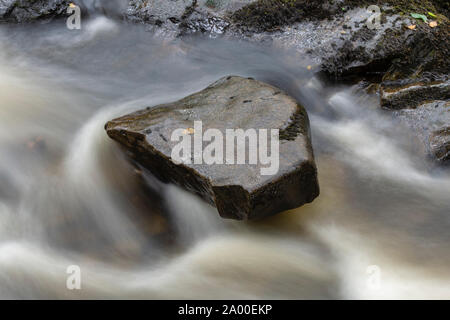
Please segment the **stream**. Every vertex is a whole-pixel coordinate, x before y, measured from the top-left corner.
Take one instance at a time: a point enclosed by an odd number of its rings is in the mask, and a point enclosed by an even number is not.
[[[68,30],[64,21],[32,26],[0,25],[0,298],[61,299],[135,298],[142,299],[337,299],[450,298],[450,171],[433,164],[424,154],[421,143],[389,113],[379,108],[376,97],[358,93],[355,87],[327,85],[315,77],[315,69],[307,68],[312,62],[295,52],[217,38],[197,37],[170,40],[147,31],[145,26],[129,25],[94,15],[80,30]],[[250,77],[276,85],[300,101],[309,113],[321,193],[313,203],[260,221],[241,222],[221,219],[215,209],[175,186],[162,184],[149,173],[129,161],[125,152],[105,134],[104,125],[108,120],[142,108],[176,100],[201,89],[223,76],[232,74]],[[77,265],[81,271],[81,290],[67,290],[67,267]]]

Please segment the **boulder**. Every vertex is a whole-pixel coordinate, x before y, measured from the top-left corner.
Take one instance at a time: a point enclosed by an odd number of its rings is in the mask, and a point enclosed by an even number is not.
[[[105,127],[108,135],[126,148],[135,160],[148,169],[164,182],[172,182],[200,196],[210,204],[216,206],[221,217],[241,220],[261,218],[311,202],[319,195],[317,172],[312,149],[308,116],[304,108],[294,99],[275,87],[252,79],[235,76],[228,76],[219,80],[203,90],[178,101],[144,109],[108,122]],[[270,146],[267,151],[273,162],[263,164],[260,157],[257,162],[250,162],[251,156],[260,155],[263,149],[259,139],[256,151],[250,147],[251,138],[245,139],[245,163],[237,164],[228,164],[227,159],[209,164],[203,163],[196,152],[189,153],[182,161],[173,157],[173,150],[180,141],[172,139],[174,132],[181,132],[191,141],[203,136],[210,129],[215,129],[226,138],[230,129],[255,130],[261,139],[263,129],[279,134],[266,139],[266,143]],[[228,156],[228,151],[237,152],[234,146],[231,150],[223,140],[223,156]],[[208,144],[204,138],[200,145],[204,156]],[[274,140],[279,142],[279,153],[275,146]],[[201,121],[201,130],[197,122]],[[212,154],[218,155],[218,149]],[[271,167],[276,169],[263,171]],[[233,160],[237,160],[233,152]]]

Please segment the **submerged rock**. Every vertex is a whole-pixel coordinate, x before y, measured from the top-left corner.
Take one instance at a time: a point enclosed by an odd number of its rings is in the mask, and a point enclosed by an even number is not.
[[[414,82],[403,86],[380,84],[380,96],[381,106],[386,109],[394,111],[394,115],[399,117],[399,119],[413,129],[414,133],[423,144],[429,156],[439,163],[448,163],[450,159],[450,80],[445,81],[423,82],[418,83]]]
[[[251,79],[234,76],[230,76],[221,79],[199,92],[175,102],[144,109],[108,122],[105,127],[108,135],[129,150],[134,158],[163,181],[175,183],[198,195],[217,208],[222,217],[236,219],[255,219],[275,214],[281,211],[291,209],[313,201],[319,193],[316,167],[312,150],[308,117],[304,107],[292,98],[273,86]],[[271,162],[261,163],[261,155],[263,148],[259,139],[256,151],[248,148],[251,138],[244,140],[246,164],[230,164],[219,160],[212,164],[198,163],[198,153],[189,153],[182,164],[173,157],[172,150],[180,142],[172,141],[173,133],[180,129],[190,142],[202,136],[209,129],[217,129],[219,133],[228,138],[227,129],[255,130],[261,140],[263,129],[279,129],[279,154],[275,146],[276,135],[269,139],[265,138],[265,143],[269,140],[270,150],[264,150],[266,157],[270,153]],[[224,159],[231,149],[235,161],[236,146],[229,149],[227,144],[222,141],[227,150],[222,149]],[[207,144],[202,141],[200,146],[204,156]],[[249,162],[250,157],[255,155],[259,158],[257,162]],[[263,173],[269,167],[279,170]],[[214,153],[220,160],[219,147]],[[202,127],[199,131],[197,120],[202,122]]]
[[[448,163],[450,160],[450,102],[446,101],[436,101],[424,104],[412,109],[404,109],[393,112],[400,120],[400,121],[410,127],[423,143],[427,152],[432,158],[444,163]]]
[[[439,161],[446,162],[450,161],[450,126],[441,129],[433,132],[429,140],[430,146],[430,150],[433,156]]]

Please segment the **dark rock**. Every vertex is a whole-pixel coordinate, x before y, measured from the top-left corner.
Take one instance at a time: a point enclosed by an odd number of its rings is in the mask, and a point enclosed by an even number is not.
[[[229,12],[232,12],[253,1],[251,0],[234,0],[230,1],[216,0],[175,0],[169,1],[163,0],[155,1],[131,0],[126,14],[127,20],[137,23],[142,23],[157,26],[161,29],[165,30],[168,34],[172,33],[176,36],[180,36],[194,33],[223,34],[230,24],[228,17]]]
[[[121,19],[124,15],[128,5],[127,0],[0,0],[0,22],[16,23],[43,22],[47,22],[60,17],[68,17],[67,9],[71,2],[80,7],[83,18],[98,14]]]
[[[0,22],[6,22],[19,23],[30,22],[38,20],[49,20],[55,17],[65,15],[68,6],[71,1],[67,0],[0,0]]]
[[[109,136],[123,145],[132,152],[136,160],[164,181],[175,183],[195,193],[217,208],[222,217],[237,219],[255,219],[275,214],[281,211],[291,209],[313,201],[319,194],[316,168],[310,138],[309,120],[305,109],[296,101],[278,89],[269,85],[252,79],[230,76],[221,79],[202,91],[175,102],[145,109],[108,122],[105,127]],[[260,169],[268,166],[257,164],[230,165],[226,164],[177,164],[172,158],[172,149],[178,143],[171,141],[173,130],[186,128],[186,135],[195,134],[192,130],[195,121],[203,121],[203,132],[210,128],[218,129],[225,136],[225,129],[279,129],[280,142],[279,149],[279,170],[272,175],[262,175]]]
[[[433,132],[430,138],[430,150],[433,156],[438,160],[444,162],[448,162],[450,159],[450,127],[448,126],[444,128],[437,131]]]
[[[353,33],[351,38],[342,42],[336,42],[333,55],[322,54],[322,72],[327,79],[340,82],[344,81],[354,83],[360,81],[368,84],[364,87],[373,94],[374,89],[380,97],[380,107],[391,110],[402,110],[394,113],[415,130],[413,131],[422,142],[431,157],[441,163],[448,161],[448,135],[445,128],[450,127],[450,119],[444,105],[450,98],[450,61],[448,57],[450,53],[450,26],[448,18],[441,15],[437,18],[439,22],[437,28],[432,28],[427,24],[418,22],[410,17],[409,12],[423,12],[427,7],[430,12],[447,12],[443,3],[424,1],[422,4],[416,1],[405,3],[401,1],[390,1],[394,4],[399,3],[385,17],[380,29],[370,30],[364,26]],[[414,23],[416,27],[413,31],[406,27]],[[407,12],[402,16],[394,14]]]
[[[176,0],[172,1],[160,0],[151,1],[135,0],[130,0],[127,15],[128,20],[136,22],[155,24],[159,21],[163,22],[169,21],[172,23],[178,23],[185,18],[187,8],[193,7],[194,0]]]
[[[258,0],[242,8],[231,15],[231,20],[240,27],[250,31],[259,32],[270,31],[283,26],[304,21],[305,19],[322,20],[329,17],[334,13],[339,12],[336,5],[331,9],[329,3],[322,1],[300,0]]]
[[[83,17],[89,16],[100,15],[104,15],[111,18],[122,19],[125,15],[128,8],[128,0],[73,0],[72,2],[77,5],[81,8]]]
[[[413,108],[417,107],[425,102],[450,99],[450,80],[445,82],[429,83],[428,84],[420,83],[413,83],[402,87],[386,88],[382,86],[380,90],[381,102],[381,106],[388,109],[392,109],[396,110],[400,109]]]

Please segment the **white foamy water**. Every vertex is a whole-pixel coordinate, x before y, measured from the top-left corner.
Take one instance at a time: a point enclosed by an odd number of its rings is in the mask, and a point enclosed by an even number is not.
[[[421,152],[420,145],[409,131],[376,107],[372,98],[353,94],[350,88],[327,88],[285,53],[227,41],[198,39],[166,41],[155,39],[141,27],[125,25],[98,16],[92,18],[81,31],[68,31],[62,21],[48,26],[0,27],[0,261],[0,298],[7,298],[285,298],[364,299],[387,298],[450,298],[449,201],[450,180],[448,169],[434,167]],[[106,135],[103,126],[109,119],[141,108],[175,100],[193,92],[228,74],[250,76],[281,87],[302,102],[309,112],[322,194],[313,203],[259,222],[235,222],[221,219],[215,209],[175,186],[165,185],[127,158],[126,153]],[[80,265],[82,289],[71,291],[66,288],[67,270],[70,265]]]

